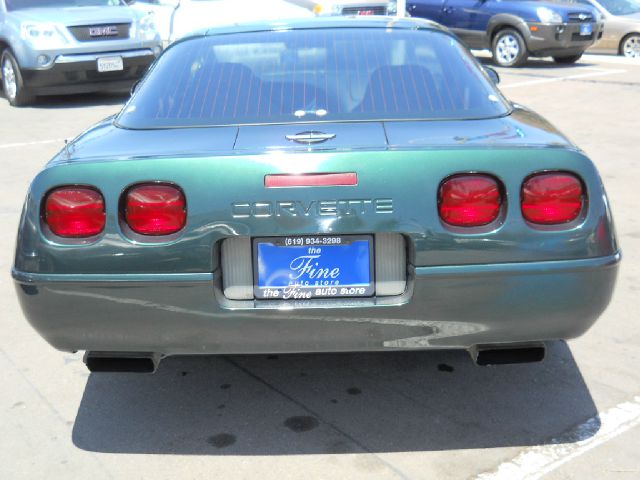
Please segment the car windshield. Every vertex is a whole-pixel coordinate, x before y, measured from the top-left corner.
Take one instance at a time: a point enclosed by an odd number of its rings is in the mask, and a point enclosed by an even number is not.
[[[37,8],[60,8],[75,7],[98,6],[119,6],[123,5],[122,0],[6,0],[6,6],[8,11]]]
[[[614,15],[628,15],[638,13],[640,13],[640,0],[598,0],[599,3],[610,13]]]
[[[497,117],[509,113],[508,105],[466,49],[452,36],[438,31],[371,28],[331,28],[244,33],[197,37],[176,44],[161,57],[137,93],[118,116],[117,123],[124,128],[150,128],[328,121],[354,121],[408,119],[463,119]]]

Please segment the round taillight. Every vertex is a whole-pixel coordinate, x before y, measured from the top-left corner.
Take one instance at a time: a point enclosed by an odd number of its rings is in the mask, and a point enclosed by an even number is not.
[[[523,217],[529,222],[544,225],[550,225],[567,223],[576,219],[582,210],[584,199],[582,183],[576,176],[568,173],[542,173],[530,177],[523,183],[521,195],[521,205]]]
[[[439,201],[438,205],[440,218],[447,224],[462,227],[473,227],[486,225],[497,219],[502,205],[502,196],[500,187],[497,180],[490,176],[481,174],[468,174],[451,177],[441,184],[439,192]]]
[[[183,229],[186,223],[187,213],[185,196],[181,190],[175,186],[164,184],[143,184],[132,187],[127,191],[124,206],[124,215],[127,225],[135,232],[142,235],[159,236],[173,234]]]
[[[57,188],[48,193],[45,201],[44,214],[44,220],[51,232],[60,237],[73,238],[85,238],[95,236],[104,230],[106,218],[104,200],[102,194],[94,188],[74,186],[67,186]]]

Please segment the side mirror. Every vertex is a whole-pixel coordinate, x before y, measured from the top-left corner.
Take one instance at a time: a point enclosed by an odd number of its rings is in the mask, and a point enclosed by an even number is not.
[[[483,67],[485,71],[494,84],[497,85],[500,83],[500,77],[496,70],[491,67],[487,66]]]

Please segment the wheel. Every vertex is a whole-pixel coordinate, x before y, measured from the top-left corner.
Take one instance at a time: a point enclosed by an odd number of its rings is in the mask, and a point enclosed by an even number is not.
[[[2,70],[2,84],[5,95],[7,99],[12,106],[24,106],[33,102],[34,98],[24,87],[22,76],[17,61],[11,52],[7,49],[2,54],[0,58],[0,63]]]
[[[576,62],[582,57],[582,53],[580,53],[580,54],[568,56],[558,57],[553,57],[553,58],[556,63],[565,64],[571,64]]]
[[[495,63],[500,66],[509,67],[520,66],[525,62],[528,56],[527,48],[524,40],[522,36],[516,29],[501,29],[494,37],[492,45],[493,58]]]
[[[640,34],[631,34],[624,38],[621,44],[620,49],[620,53],[626,57],[631,58],[640,58]]]

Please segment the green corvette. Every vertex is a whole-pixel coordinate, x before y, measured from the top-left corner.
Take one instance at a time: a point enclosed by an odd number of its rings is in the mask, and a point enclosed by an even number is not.
[[[65,351],[87,350],[85,361],[91,371],[154,371],[160,359],[167,355],[465,348],[479,364],[542,360],[545,340],[573,338],[585,332],[608,305],[614,287],[620,255],[603,183],[589,158],[539,115],[506,100],[495,87],[492,77],[447,30],[427,20],[335,17],[266,25],[243,25],[201,33],[174,44],[160,57],[121,112],[84,132],[47,164],[30,186],[19,228],[13,276],[25,317],[52,346]]]

